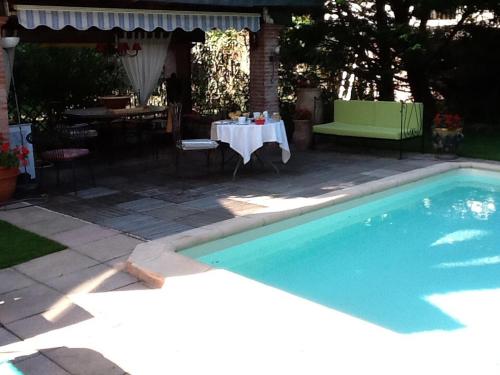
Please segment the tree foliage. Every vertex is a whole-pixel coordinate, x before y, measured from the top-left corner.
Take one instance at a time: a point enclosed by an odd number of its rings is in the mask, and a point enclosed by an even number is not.
[[[53,112],[60,112],[66,108],[96,105],[97,97],[103,95],[108,95],[128,89],[127,80],[121,67],[116,60],[111,60],[89,48],[49,48],[34,44],[25,43],[18,46],[15,57],[14,72],[15,81],[20,107],[22,121],[33,122],[42,121]],[[12,114],[14,111],[14,100],[9,100]],[[13,95],[13,89],[9,93]]]
[[[340,77],[351,74],[355,76],[352,94],[353,98],[375,98],[383,100],[395,100],[395,90],[409,90],[414,100],[424,102],[427,116],[432,116],[443,98],[447,105],[460,107],[466,116],[482,116],[479,110],[465,110],[463,106],[479,90],[487,102],[498,99],[498,84],[494,67],[498,60],[498,34],[500,2],[488,0],[376,0],[371,2],[361,1],[336,0],[326,2],[325,19],[299,24],[285,32],[283,37],[286,60],[282,74],[284,96],[289,95],[293,80],[305,71],[318,77],[321,86],[334,96],[344,82]],[[430,27],[430,21],[434,12],[452,12],[458,9],[460,17],[448,26]],[[486,72],[471,56],[480,53]],[[485,10],[493,17],[486,19],[478,17]]]
[[[249,89],[249,66],[248,58],[249,54],[248,35],[246,31],[239,32],[232,30],[225,31],[216,30],[206,33],[206,42],[198,45],[193,49],[192,80],[193,108],[204,114],[213,114],[232,110],[236,108],[246,112],[248,105]]]

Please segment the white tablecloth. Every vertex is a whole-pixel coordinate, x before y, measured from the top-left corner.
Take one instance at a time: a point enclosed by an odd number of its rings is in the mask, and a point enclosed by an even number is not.
[[[241,125],[234,122],[218,121],[211,124],[211,139],[224,142],[229,144],[231,148],[241,155],[245,164],[249,162],[251,157],[252,153],[262,147],[265,142],[277,142],[282,150],[282,159],[283,163],[287,163],[291,155],[287,139],[285,127],[283,121],[275,122],[269,122],[264,125],[247,124]]]

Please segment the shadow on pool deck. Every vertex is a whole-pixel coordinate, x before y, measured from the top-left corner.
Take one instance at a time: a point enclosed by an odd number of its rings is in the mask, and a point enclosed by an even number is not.
[[[385,155],[353,154],[324,150],[322,151],[292,152],[292,158],[288,164],[280,166],[281,172],[279,176],[272,171],[257,164],[242,171],[234,182],[231,178],[233,164],[229,163],[223,173],[216,162],[209,172],[203,163],[202,155],[190,157],[184,165],[185,179],[175,176],[172,155],[166,152],[159,160],[145,159],[130,159],[110,165],[99,165],[96,187],[84,186],[76,194],[49,186],[49,198],[44,207],[145,239],[155,239],[239,216],[257,213],[274,204],[278,198],[282,201],[300,198],[308,198],[436,163],[431,155],[414,154],[403,160],[397,160],[393,154]],[[279,164],[280,152],[271,147],[266,152],[265,157]]]

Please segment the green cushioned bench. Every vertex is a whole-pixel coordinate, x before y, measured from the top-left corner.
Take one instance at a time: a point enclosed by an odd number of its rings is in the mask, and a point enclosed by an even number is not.
[[[401,144],[403,140],[415,137],[422,136],[423,130],[422,124],[423,112],[423,107],[422,103],[406,103],[383,101],[367,101],[353,100],[349,101],[337,100],[334,103],[334,122],[324,124],[314,125],[313,130],[314,134],[370,138],[400,141],[400,158],[402,153]]]

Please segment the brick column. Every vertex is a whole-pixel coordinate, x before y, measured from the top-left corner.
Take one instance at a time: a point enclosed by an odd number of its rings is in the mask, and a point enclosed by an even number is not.
[[[280,32],[284,26],[279,25],[262,23],[260,31],[257,32],[255,42],[251,43],[250,54],[250,95],[249,106],[250,112],[267,110],[271,114],[274,112],[279,112],[278,85],[278,74],[279,62],[275,61],[269,61],[279,43]]]
[[[6,83],[6,65],[4,59],[4,52],[0,50],[0,133],[8,137],[9,130],[8,115],[8,107],[7,105],[8,99]],[[0,30],[4,26],[8,19],[8,17],[0,17]]]

